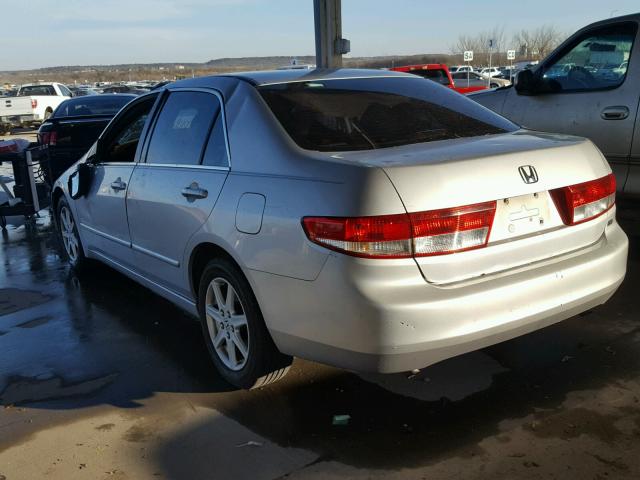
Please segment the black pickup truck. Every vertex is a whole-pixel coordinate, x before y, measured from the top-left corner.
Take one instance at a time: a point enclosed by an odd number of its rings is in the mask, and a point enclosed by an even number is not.
[[[46,179],[52,184],[58,176],[82,156],[92,145],[109,122],[119,110],[136,96],[128,94],[106,94],[71,98],[60,104],[53,113],[41,126],[38,131],[38,143],[47,146],[50,169],[45,173],[53,178]]]

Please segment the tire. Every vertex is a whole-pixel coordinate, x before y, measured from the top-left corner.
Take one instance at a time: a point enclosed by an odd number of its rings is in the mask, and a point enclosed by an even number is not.
[[[56,212],[57,228],[63,248],[66,260],[74,270],[79,270],[85,267],[88,261],[84,254],[84,252],[78,232],[77,226],[69,205],[66,199],[63,196],[56,205]]]
[[[285,376],[292,362],[292,357],[280,353],[274,343],[266,327],[257,301],[246,278],[235,264],[224,258],[218,258],[208,262],[200,279],[198,295],[198,306],[205,342],[213,362],[221,376],[229,383],[239,388],[248,389],[258,388],[279,380]],[[229,286],[232,290],[230,297]]]
[[[490,88],[498,88],[499,86],[498,84],[492,83],[490,84]]]

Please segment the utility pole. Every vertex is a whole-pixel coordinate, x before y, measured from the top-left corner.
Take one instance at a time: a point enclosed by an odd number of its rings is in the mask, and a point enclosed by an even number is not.
[[[314,0],[315,37],[316,53],[316,64],[317,68],[342,68],[342,55],[350,52],[350,44],[349,40],[342,38],[341,0]]]

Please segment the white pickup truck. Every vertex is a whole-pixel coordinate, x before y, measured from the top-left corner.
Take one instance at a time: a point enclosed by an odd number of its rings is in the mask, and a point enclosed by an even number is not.
[[[71,92],[65,85],[58,83],[28,84],[21,86],[16,97],[0,97],[0,131],[3,125],[6,127],[38,124],[47,119],[53,112],[57,106],[65,100],[73,97]]]

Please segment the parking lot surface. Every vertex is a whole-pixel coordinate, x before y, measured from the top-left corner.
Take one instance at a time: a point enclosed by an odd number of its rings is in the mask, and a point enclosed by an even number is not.
[[[0,239],[0,422],[0,480],[46,478],[77,479],[170,479],[381,478],[523,478],[602,479],[640,477],[640,254],[640,208],[635,204],[619,209],[618,216],[631,241],[628,276],[618,293],[603,307],[532,334],[426,368],[418,374],[377,375],[357,374],[297,359],[284,381],[256,391],[236,391],[217,378],[202,340],[199,325],[176,308],[120,274],[99,265],[81,274],[72,273],[59,256],[61,251],[46,212],[32,224],[15,219]]]

